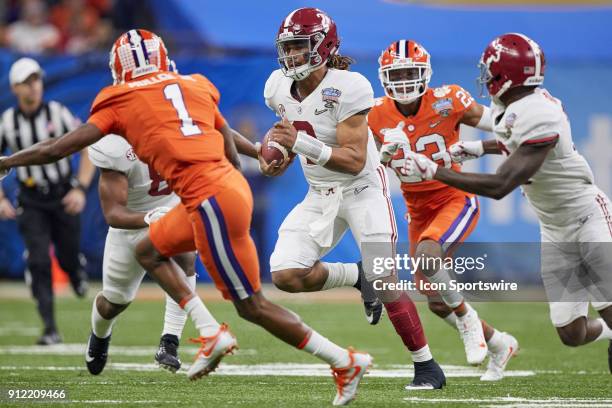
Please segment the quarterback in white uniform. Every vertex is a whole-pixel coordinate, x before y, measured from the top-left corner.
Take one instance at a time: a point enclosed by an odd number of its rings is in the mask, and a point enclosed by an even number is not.
[[[335,22],[321,10],[306,8],[291,12],[281,25],[277,38],[280,69],[273,72],[266,83],[264,93],[266,104],[281,118],[268,133],[268,139],[281,145],[298,155],[309,187],[306,197],[288,215],[279,229],[279,237],[270,261],[273,282],[278,288],[290,292],[320,291],[343,286],[353,286],[361,290],[369,322],[374,325],[380,318],[383,303],[396,330],[411,353],[415,366],[415,379],[408,387],[423,389],[441,388],[445,383],[444,375],[430,353],[416,309],[407,294],[399,291],[374,291],[373,281],[396,282],[397,276],[393,268],[376,275],[367,261],[374,256],[394,259],[397,235],[394,212],[391,204],[385,168],[379,163],[376,144],[367,126],[366,115],[374,103],[372,86],[362,75],[347,70],[352,60],[336,53],[339,44]],[[349,227],[362,253],[363,264],[320,262],[321,258],[335,246]],[[286,158],[277,169],[267,165],[262,157],[260,161],[264,174],[279,175],[290,160]]]
[[[459,142],[448,149],[454,161],[461,161],[487,154],[507,154],[508,158],[493,175],[461,173],[439,167],[424,157],[414,153],[406,163],[410,173],[426,179],[435,179],[462,190],[498,199],[503,197],[519,186],[539,218],[542,238],[542,277],[549,302],[551,319],[563,343],[570,346],[578,346],[597,340],[612,340],[612,253],[609,249],[612,244],[612,205],[606,195],[594,184],[593,175],[587,162],[576,150],[573,144],[570,125],[560,101],[538,86],[544,82],[545,58],[538,44],[522,34],[505,34],[492,41],[482,55],[480,83],[486,86],[493,101],[491,108],[495,140],[472,142]],[[587,319],[589,302],[599,312],[601,319]]]
[[[109,339],[114,318],[125,309],[134,298],[145,273],[135,257],[134,250],[140,239],[148,233],[148,224],[153,223],[181,201],[153,168],[142,162],[135,155],[132,148],[124,138],[116,135],[108,135],[88,148],[90,159],[101,171],[99,190],[103,212],[110,227],[106,239],[103,263],[103,290],[95,298],[92,313],[92,335],[100,339]],[[159,349],[155,357],[160,366],[174,372],[180,368],[181,363],[177,356],[178,343],[186,320],[186,312],[166,294],[166,307],[162,335]],[[186,274],[189,285],[194,291],[196,282],[194,268],[195,254],[192,247],[189,251],[173,258],[177,264]],[[96,368],[88,363],[88,367],[93,374],[98,374]],[[178,207],[173,211],[179,211],[183,207]]]

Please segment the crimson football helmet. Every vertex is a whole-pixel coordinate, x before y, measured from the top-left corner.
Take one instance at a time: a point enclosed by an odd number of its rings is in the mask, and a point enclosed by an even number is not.
[[[527,36],[517,33],[508,33],[495,38],[486,48],[479,61],[480,75],[478,82],[481,88],[481,96],[483,96],[485,87],[492,98],[498,99],[509,89],[519,86],[537,86],[542,84],[544,80],[545,62],[544,53],[538,44]]]
[[[430,56],[426,49],[416,42],[411,40],[400,40],[391,44],[388,48],[384,50],[379,58],[379,78],[386,95],[390,98],[400,103],[405,104],[413,102],[423,95],[426,91],[432,75]]]
[[[278,61],[282,71],[287,76],[299,81],[305,79],[309,74],[325,64],[337,51],[340,43],[338,38],[336,24],[325,12],[316,8],[301,8],[293,11],[284,19],[279,29],[276,40],[276,45],[278,53]]]
[[[113,78],[114,84],[120,84],[140,76],[159,71],[177,71],[173,61],[169,59],[167,50],[161,37],[149,31],[141,29],[132,29],[119,37],[115,42],[111,50],[109,64]]]

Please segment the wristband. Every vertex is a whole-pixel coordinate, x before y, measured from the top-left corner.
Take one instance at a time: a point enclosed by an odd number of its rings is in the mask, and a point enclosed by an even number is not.
[[[313,137],[302,131],[298,131],[297,134],[296,140],[292,148],[292,152],[302,155],[320,165],[323,166],[328,162],[332,154],[332,148],[314,137]]]

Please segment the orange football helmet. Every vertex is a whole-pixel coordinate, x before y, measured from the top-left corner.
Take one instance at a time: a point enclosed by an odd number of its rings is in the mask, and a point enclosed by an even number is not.
[[[400,103],[405,104],[413,102],[425,93],[432,74],[430,56],[426,49],[416,42],[412,40],[400,40],[393,43],[386,49],[382,53],[379,59],[379,78],[386,95],[390,98]]]
[[[163,41],[160,37],[149,31],[141,29],[132,29],[120,36],[115,42],[111,50],[109,64],[113,78],[114,84],[120,84],[140,76],[159,71],[176,71],[174,62],[168,58],[168,53]]]

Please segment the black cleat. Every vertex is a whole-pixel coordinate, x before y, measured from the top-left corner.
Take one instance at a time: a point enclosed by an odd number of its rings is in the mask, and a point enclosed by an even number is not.
[[[610,342],[608,350],[608,364],[611,375],[612,373],[612,340],[610,340]]]
[[[177,354],[177,349],[179,344],[179,340],[177,336],[169,334],[165,334],[161,337],[158,351],[155,355],[155,359],[158,363],[160,367],[174,373],[179,370],[181,366],[181,362]]]
[[[357,264],[359,272],[358,282],[353,286],[359,290],[360,290],[367,320],[369,324],[376,325],[380,320],[384,313],[384,308],[382,303],[377,296],[372,282],[368,282],[365,277],[365,273],[362,266],[362,262],[360,260]]]
[[[45,331],[41,337],[37,340],[36,344],[39,345],[51,345],[58,344],[62,343],[62,339],[58,333],[58,332],[54,330],[52,331]]]
[[[90,335],[87,346],[85,358],[88,371],[93,375],[97,375],[102,372],[106,364],[108,356],[108,352],[111,336],[104,338],[99,338],[92,332]]]
[[[404,388],[409,391],[441,389],[446,385],[446,378],[440,366],[436,363],[434,359],[423,362],[414,362],[415,375],[413,381]]]

